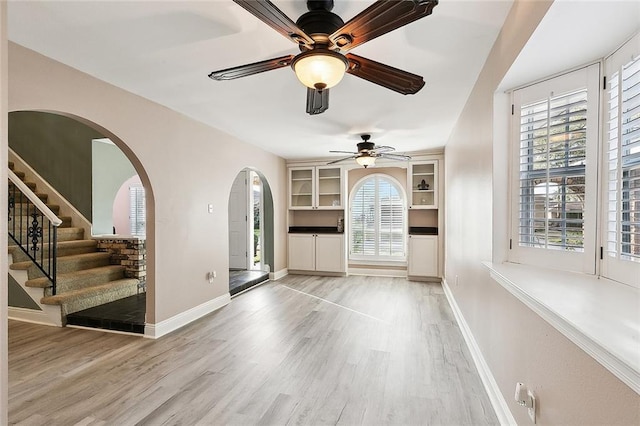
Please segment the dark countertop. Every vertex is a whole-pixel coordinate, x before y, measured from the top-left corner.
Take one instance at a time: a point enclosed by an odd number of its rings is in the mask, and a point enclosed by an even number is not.
[[[438,228],[436,227],[409,227],[409,234],[412,235],[438,235]]]
[[[325,226],[290,226],[289,229],[289,233],[304,233],[327,234],[341,234],[345,232],[338,232],[337,227]]]

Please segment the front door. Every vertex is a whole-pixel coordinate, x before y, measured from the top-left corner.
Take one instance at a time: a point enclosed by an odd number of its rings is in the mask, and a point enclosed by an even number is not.
[[[248,171],[244,170],[239,173],[234,182],[231,190],[229,202],[229,269],[247,269],[248,265],[248,249],[247,245],[248,237],[247,233],[248,205],[248,191],[247,184],[248,176]]]

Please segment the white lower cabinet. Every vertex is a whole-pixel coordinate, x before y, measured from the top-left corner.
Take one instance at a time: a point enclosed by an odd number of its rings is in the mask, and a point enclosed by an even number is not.
[[[289,234],[288,254],[288,270],[331,272],[345,272],[344,245],[344,234]]]
[[[438,277],[438,235],[409,235],[408,254],[409,252],[408,263],[408,276]]]

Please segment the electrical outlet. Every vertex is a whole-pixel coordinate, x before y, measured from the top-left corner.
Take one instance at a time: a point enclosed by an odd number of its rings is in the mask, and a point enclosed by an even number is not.
[[[531,405],[528,409],[528,413],[529,417],[534,424],[536,423],[536,412],[537,402],[536,398],[534,394],[531,390],[528,390],[527,394],[530,399]]]

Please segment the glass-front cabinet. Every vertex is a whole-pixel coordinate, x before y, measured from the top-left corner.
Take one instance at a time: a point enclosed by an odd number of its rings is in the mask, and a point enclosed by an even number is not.
[[[289,169],[290,185],[290,199],[289,204],[291,209],[312,209],[314,204],[313,196],[314,196],[313,188],[314,184],[315,168],[311,167],[312,168],[295,168]]]
[[[409,206],[413,209],[436,209],[438,202],[438,164],[435,160],[433,161],[413,162],[409,164],[408,177],[408,181],[410,200]]]
[[[314,167],[295,167],[289,169],[290,191],[289,208],[293,210],[318,209],[335,210],[344,208],[343,203],[343,184],[342,171],[340,167],[330,166],[318,166]]]

